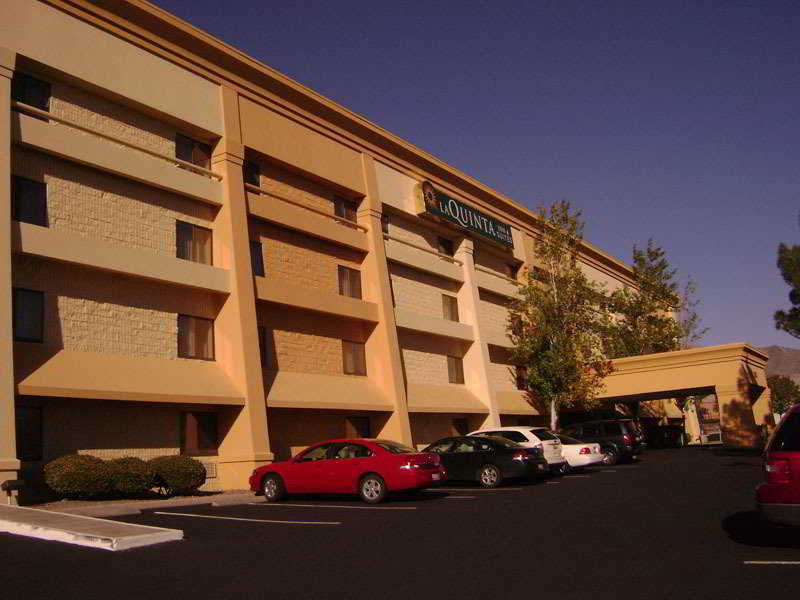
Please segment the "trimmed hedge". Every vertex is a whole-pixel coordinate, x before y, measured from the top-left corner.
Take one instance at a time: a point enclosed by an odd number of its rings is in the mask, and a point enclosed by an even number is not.
[[[191,493],[204,484],[206,477],[206,469],[201,462],[186,456],[174,455],[176,456],[163,456],[154,458],[148,461],[148,465],[153,474],[155,486],[161,488],[170,495]]]
[[[135,457],[121,457],[123,458],[113,459],[107,462],[110,471],[112,487],[113,491],[122,496],[133,496],[142,495],[153,487],[153,474],[145,461]]]
[[[67,455],[54,460],[44,466],[45,481],[49,487],[64,497],[72,499],[90,499],[95,497],[109,494],[112,490],[112,483],[111,470],[106,462],[96,457],[87,455]]]

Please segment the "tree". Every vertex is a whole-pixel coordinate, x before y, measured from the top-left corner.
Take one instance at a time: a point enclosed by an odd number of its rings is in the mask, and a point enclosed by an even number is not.
[[[700,318],[696,311],[699,301],[694,298],[695,284],[690,278],[682,290],[676,280],[676,270],[671,267],[664,250],[650,239],[644,249],[634,246],[632,264],[635,287],[624,287],[611,293],[607,308],[612,314],[605,335],[605,344],[611,357],[615,358],[670,351],[688,347],[704,335],[708,328],[700,328]]]
[[[552,430],[558,427],[558,413],[561,408],[576,406],[590,408],[602,387],[602,379],[613,370],[602,350],[602,332],[607,326],[602,308],[605,301],[604,290],[585,276],[577,262],[583,238],[583,224],[580,211],[572,213],[569,203],[562,201],[539,211],[542,223],[541,236],[535,241],[535,250],[541,266],[527,269],[525,283],[520,290],[520,298],[511,304],[509,314],[509,331],[514,347],[510,354],[526,386],[531,403],[541,409],[549,410]]]
[[[774,375],[767,378],[767,381],[771,396],[772,409],[774,413],[782,414],[789,408],[800,401],[800,386],[787,376],[778,375]]]
[[[774,320],[776,329],[785,331],[796,338],[800,338],[800,246],[789,247],[781,243],[778,248],[777,265],[785,282],[791,287],[789,297],[792,307],[787,311],[779,310],[774,313]]]

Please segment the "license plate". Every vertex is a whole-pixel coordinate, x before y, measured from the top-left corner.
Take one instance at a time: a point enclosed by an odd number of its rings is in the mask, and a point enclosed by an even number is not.
[[[441,477],[441,475],[437,473],[433,473],[435,474],[432,474],[432,480],[439,480]]]

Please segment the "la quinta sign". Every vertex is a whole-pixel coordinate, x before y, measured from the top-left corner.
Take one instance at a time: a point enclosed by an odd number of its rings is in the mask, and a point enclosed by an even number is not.
[[[512,248],[514,245],[510,226],[489,216],[467,205],[437,189],[428,181],[424,181],[415,187],[415,196],[417,213],[433,216],[439,220],[444,220],[481,235],[493,241]]]

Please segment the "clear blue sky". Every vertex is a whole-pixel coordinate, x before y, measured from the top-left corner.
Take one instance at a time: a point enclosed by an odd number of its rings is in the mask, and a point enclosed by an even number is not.
[[[777,243],[800,243],[800,1],[528,1],[372,2],[300,0],[285,2],[242,0],[155,0],[156,4],[357,113],[531,208],[565,198],[584,212],[587,240],[627,262],[633,245],[645,245],[650,236],[663,247],[682,278],[690,274],[697,282],[701,316],[710,329],[702,344],[737,342],[800,347],[800,341],[774,329],[772,312],[788,306],[787,289],[775,265]]]

